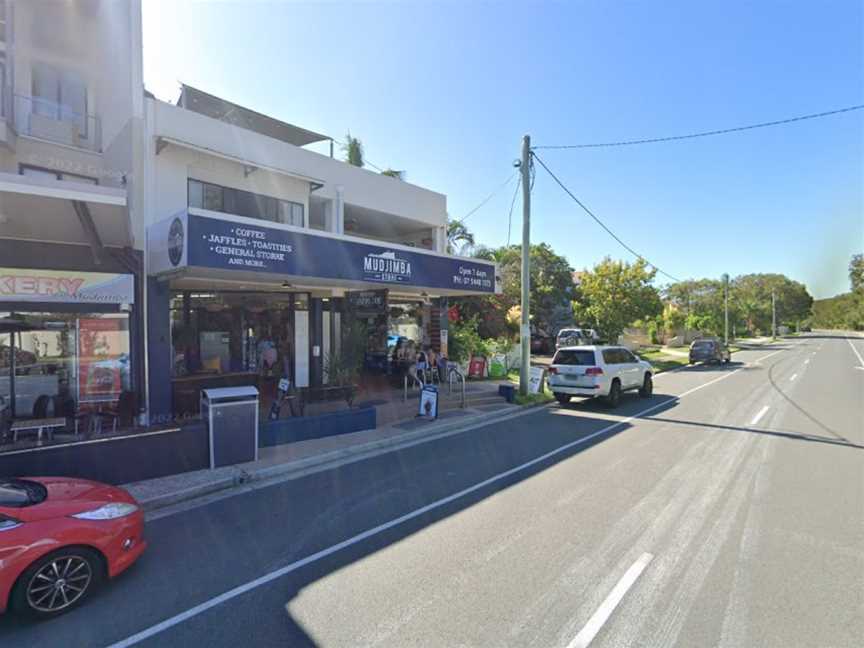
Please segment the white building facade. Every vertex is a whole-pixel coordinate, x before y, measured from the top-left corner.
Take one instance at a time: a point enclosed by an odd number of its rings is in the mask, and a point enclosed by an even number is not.
[[[0,334],[0,347],[17,348],[24,361],[46,364],[64,348],[63,379],[49,389],[21,379],[14,395],[15,371],[6,366],[8,386],[0,373],[0,394],[17,405],[16,418],[30,413],[42,390],[51,390],[52,408],[64,400],[117,399],[120,393],[134,392],[137,420],[154,423],[195,415],[203,387],[254,384],[268,400],[283,377],[299,388],[328,385],[340,365],[345,339],[363,347],[363,372],[384,377],[399,369],[399,349],[428,347],[447,354],[447,297],[496,292],[495,264],[446,254],[447,205],[445,195],[346,163],[305,147],[331,139],[185,85],[175,105],[144,92],[140,0],[0,1],[2,116],[0,120],[0,313],[20,318],[27,308],[29,332]],[[46,334],[47,322],[62,322],[64,330]],[[87,381],[105,382],[102,393]]]

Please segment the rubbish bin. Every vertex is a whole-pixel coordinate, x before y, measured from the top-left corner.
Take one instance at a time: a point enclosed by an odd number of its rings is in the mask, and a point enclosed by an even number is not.
[[[259,396],[257,388],[249,386],[204,389],[201,393],[201,415],[208,425],[210,457],[210,468],[258,460],[258,428]]]

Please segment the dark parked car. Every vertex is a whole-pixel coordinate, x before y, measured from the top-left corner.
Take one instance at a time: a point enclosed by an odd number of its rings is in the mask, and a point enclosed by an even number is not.
[[[721,341],[717,339],[698,339],[692,342],[689,351],[689,363],[692,364],[696,362],[717,363],[717,364],[730,362],[731,358],[731,353],[728,347]]]
[[[555,352],[555,339],[544,332],[538,330],[531,333],[530,344],[531,352],[533,353],[549,355]]]

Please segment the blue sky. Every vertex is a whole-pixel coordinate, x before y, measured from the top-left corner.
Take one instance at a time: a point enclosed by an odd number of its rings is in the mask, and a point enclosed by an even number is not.
[[[145,83],[159,98],[175,100],[180,80],[286,121],[335,136],[350,132],[364,142],[367,159],[379,166],[407,170],[407,180],[446,194],[451,218],[461,218],[511,175],[523,133],[530,133],[535,144],[578,143],[669,135],[755,123],[864,103],[864,4],[860,0],[727,2],[523,2],[381,3],[196,2],[144,0]],[[554,172],[631,246],[676,277],[718,277],[723,273],[782,272],[804,283],[817,298],[848,291],[846,268],[851,253],[864,251],[864,110],[839,116],[740,134],[628,148],[538,152]],[[548,242],[577,269],[589,267],[605,256],[633,258],[583,213],[538,166],[533,198],[532,240]],[[488,246],[504,244],[515,180],[465,222]],[[512,242],[521,235],[519,201],[513,215]]]

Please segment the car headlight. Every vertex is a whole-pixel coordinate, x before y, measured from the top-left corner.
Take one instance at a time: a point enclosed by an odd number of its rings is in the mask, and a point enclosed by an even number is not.
[[[109,503],[95,509],[71,515],[75,518],[87,520],[109,520],[127,516],[138,510],[138,506],[128,503]]]

